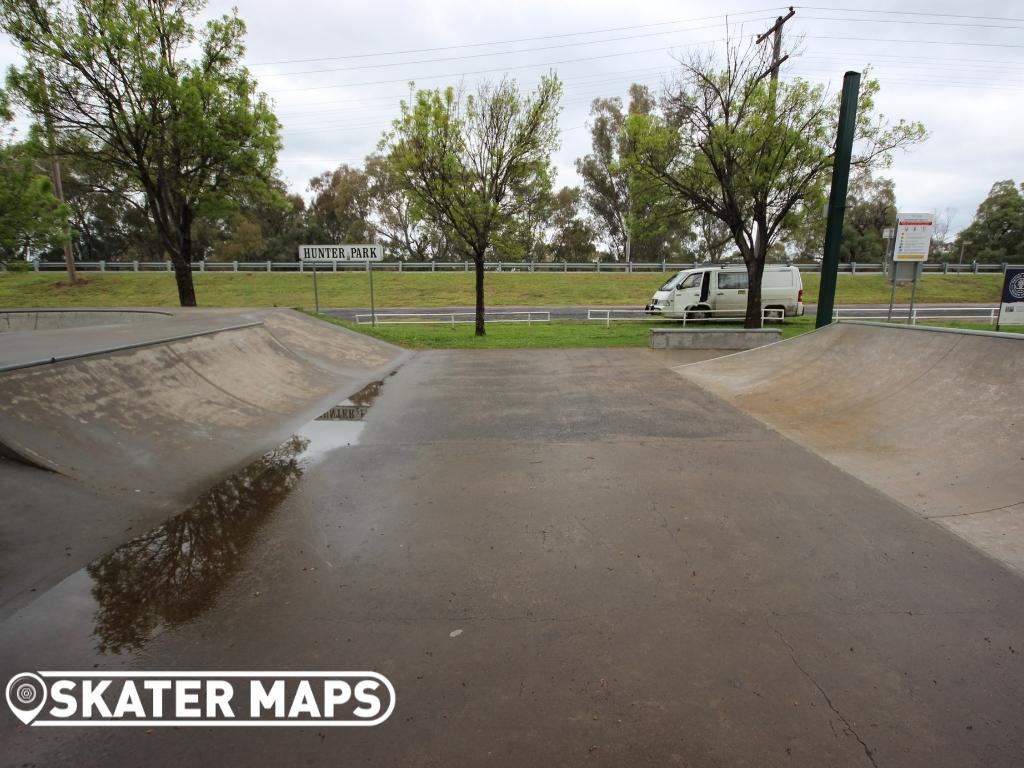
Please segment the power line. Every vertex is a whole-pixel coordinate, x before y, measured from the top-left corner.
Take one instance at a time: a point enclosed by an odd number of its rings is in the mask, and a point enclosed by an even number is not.
[[[962,28],[1007,29],[1024,29],[1022,26],[1008,26],[1004,24],[983,24],[956,22],[923,21],[914,19],[873,19],[841,17],[801,16],[801,20],[828,21],[887,24],[911,24],[917,26],[942,26]]]
[[[576,98],[580,90],[589,90],[599,87],[605,88],[614,84],[634,82],[649,84],[651,79],[657,76],[668,74],[672,71],[662,68],[631,69],[613,73],[607,73],[597,78],[590,76],[583,78],[567,78],[562,81],[570,85],[567,89],[568,98],[562,102],[563,106]],[[352,109],[351,104],[360,102],[346,102],[344,106],[337,106],[338,102],[332,102],[328,105],[321,101],[312,103],[313,106],[331,106],[335,108],[324,110],[305,110],[295,113],[275,113],[279,119],[290,124],[289,118],[314,118],[320,116],[335,115],[340,113],[365,115],[369,113],[376,114],[394,114],[393,106],[397,106],[397,102],[409,94],[402,93],[381,97],[378,101],[390,102],[390,105],[370,106]],[[529,88],[532,84],[524,84],[524,88]]]
[[[276,92],[287,93],[329,89],[401,83],[418,80],[459,78],[471,75],[490,74],[515,70],[542,67],[548,67],[562,64],[588,62],[623,56],[655,52],[666,52],[670,48],[660,47],[619,52],[590,57],[585,57],[555,61],[494,68],[465,72],[448,73],[433,75],[425,75],[418,77],[407,77],[394,79],[351,83],[342,83],[319,86],[311,86],[298,88],[280,89]],[[711,43],[722,42],[722,38],[691,42],[686,45],[692,46],[703,45]]]
[[[875,38],[834,36],[808,35],[809,38],[827,40],[839,40],[884,43],[925,44],[958,45],[981,47],[1010,48],[1024,48],[1024,44],[1007,44],[980,42],[907,39]]]
[[[316,114],[308,115],[315,120],[311,123],[303,122],[298,124],[292,123],[282,123],[282,134],[292,136],[320,132],[327,130],[363,130],[376,127],[388,127],[398,111],[384,109],[371,114],[361,113],[357,116],[366,122],[352,123],[351,121],[333,122],[315,122]],[[595,91],[591,90],[602,83],[588,84],[589,93],[572,93],[570,97],[560,102],[560,106],[573,107],[589,105],[595,98],[602,98],[609,90],[606,86]],[[651,86],[650,79],[630,78],[608,81],[609,83],[628,82]],[[332,113],[321,113],[322,119],[337,120],[337,109]]]
[[[1010,78],[996,78],[990,77],[979,71],[937,67],[921,68],[906,68],[899,65],[891,65],[887,67],[872,65],[871,70],[871,76],[880,80],[883,85],[892,78],[907,75],[937,75],[943,77],[949,77],[959,82],[974,83],[989,83],[1013,85],[1018,85],[1020,81]],[[833,66],[839,71],[843,71],[844,63],[826,59],[809,59],[803,63],[823,68]]]
[[[522,54],[534,52],[599,44],[651,37],[669,35],[701,30],[717,27],[717,24],[685,29],[663,31],[595,40],[538,47],[518,50],[490,52],[396,62],[360,65],[349,67],[310,70],[276,73],[263,76],[280,77],[384,68],[452,61],[496,56]],[[766,19],[757,18],[749,21],[761,21]]]
[[[942,56],[916,56],[902,53],[894,54],[882,52],[871,52],[871,57],[882,57],[899,61],[922,62],[958,62],[987,65],[995,64],[1004,66],[1010,64],[1024,66],[1024,60],[1010,60],[972,59]],[[799,60],[821,54],[802,54],[796,59]],[[838,54],[846,53],[841,51],[834,51]]]
[[[797,8],[816,11],[824,11],[862,13],[886,15],[896,15],[926,17],[970,19],[997,21],[1024,22],[1024,18],[1004,17],[977,15],[949,14],[945,13],[904,11],[881,10],[858,8],[838,8],[818,6],[796,6]]]
[[[928,85],[975,90],[980,89],[1002,91],[1015,91],[1024,90],[1024,87],[1018,87],[1012,84],[1003,85],[984,82],[953,81],[945,79],[912,78],[906,77],[887,77],[883,82],[883,86],[892,84],[913,85]],[[837,76],[837,72],[816,68],[794,70],[794,74],[809,76],[816,81],[823,82],[834,80]]]
[[[637,25],[615,27],[581,32],[574,32],[497,41],[449,45],[436,47],[374,53],[352,54],[340,56],[321,57],[252,63],[248,66],[266,66],[323,61],[340,60],[434,52],[457,49],[528,42],[622,31],[696,22],[740,16],[761,14],[776,11],[780,7],[771,7],[756,10],[742,11],[732,13]]]
[[[604,82],[614,82],[633,76],[667,74],[671,71],[661,67],[645,67],[583,75],[564,77],[559,78],[565,84],[596,84]],[[369,102],[394,101],[405,98],[409,95],[408,89],[397,93],[359,99],[346,100],[344,104],[365,104]],[[317,101],[283,105],[285,110],[289,110],[312,106],[323,106],[328,103],[322,99]],[[539,84],[539,80],[521,83],[522,88],[529,88]],[[275,110],[278,117],[286,116],[292,113],[286,112],[282,113]],[[309,114],[304,109],[300,114]],[[333,105],[339,102],[328,102]]]

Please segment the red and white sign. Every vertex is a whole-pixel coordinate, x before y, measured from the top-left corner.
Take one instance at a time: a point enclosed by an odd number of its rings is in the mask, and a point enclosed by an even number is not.
[[[898,213],[893,256],[894,261],[922,262],[927,260],[934,231],[934,215],[929,213]]]

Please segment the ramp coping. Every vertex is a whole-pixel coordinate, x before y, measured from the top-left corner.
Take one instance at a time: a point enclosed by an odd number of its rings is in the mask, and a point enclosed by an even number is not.
[[[835,324],[872,326],[911,331],[919,331],[983,336],[999,338],[1006,338],[1020,340],[1024,340],[1024,334],[972,329],[964,329],[930,326],[910,325],[866,320],[846,319],[835,320]]]
[[[78,353],[62,355],[25,362],[9,364],[0,366],[0,373],[8,372],[57,363],[97,356],[167,343],[216,334],[221,332],[238,330],[265,325],[260,321],[253,321],[248,323],[238,324],[188,333],[150,339],[142,341],[100,348]]]
[[[52,314],[75,313],[111,313],[134,314],[157,314],[170,317],[174,316],[174,313],[166,310],[139,308],[81,308],[77,307],[55,308],[16,308],[0,310],[0,314]]]

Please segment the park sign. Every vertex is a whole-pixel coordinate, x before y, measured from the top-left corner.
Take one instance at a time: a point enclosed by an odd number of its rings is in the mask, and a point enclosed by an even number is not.
[[[1024,325],[1024,267],[1015,267],[1006,269],[1005,274],[998,321],[998,325]]]
[[[899,213],[897,219],[893,256],[893,262],[922,262],[927,261],[932,237],[934,232],[934,215],[927,213]]]
[[[356,245],[299,245],[299,260],[305,262],[359,261],[383,261],[383,247],[379,244],[360,244]]]

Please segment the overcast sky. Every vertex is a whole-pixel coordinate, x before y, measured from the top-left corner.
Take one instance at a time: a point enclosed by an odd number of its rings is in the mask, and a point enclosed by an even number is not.
[[[309,178],[340,163],[357,164],[374,148],[413,79],[419,87],[436,87],[510,75],[529,88],[551,68],[565,81],[561,148],[555,157],[559,184],[577,184],[573,160],[589,151],[588,110],[593,97],[624,96],[631,81],[657,88],[672,74],[673,58],[695,47],[721,45],[728,13],[730,25],[742,22],[742,33],[751,36],[769,27],[785,7],[758,3],[649,0],[638,3],[546,0],[431,2],[337,2],[333,0],[212,0],[208,11],[219,14],[235,6],[249,27],[247,63],[273,101],[284,128],[280,167],[293,190],[306,193]],[[796,16],[784,27],[787,37],[802,38],[803,55],[793,60],[784,76],[824,81],[838,92],[844,71],[872,66],[882,88],[877,107],[884,115],[924,121],[930,135],[925,144],[897,157],[886,174],[894,179],[901,210],[952,212],[952,232],[966,226],[994,181],[1009,178],[1024,182],[1024,4],[1017,0],[944,0],[859,3],[855,0],[821,1],[819,6],[796,6]],[[19,59],[6,39],[0,47],[3,67]]]

